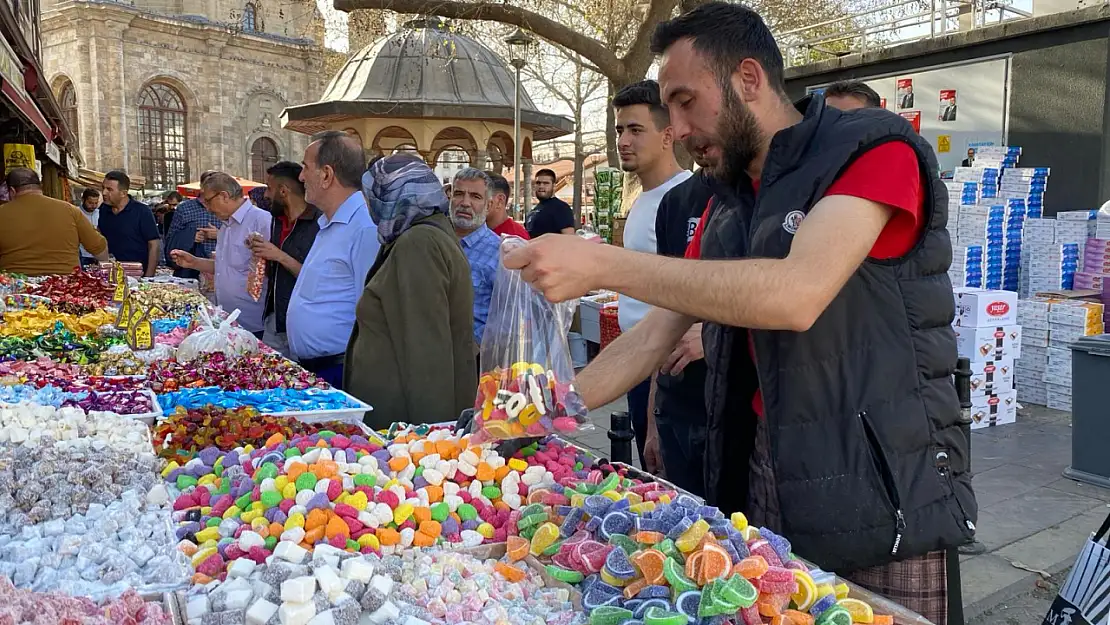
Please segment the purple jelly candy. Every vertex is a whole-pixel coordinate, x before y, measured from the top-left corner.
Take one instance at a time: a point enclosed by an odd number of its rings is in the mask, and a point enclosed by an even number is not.
[[[176,468],[169,472],[166,477],[166,481],[171,482],[175,482],[178,476],[186,472],[181,468]]]
[[[739,555],[735,547],[731,542],[727,541],[723,541],[720,543],[722,547],[728,554],[732,562],[738,562],[742,559]]]
[[[462,523],[462,530],[476,530],[481,523],[475,519],[467,520]]]
[[[583,507],[584,511],[592,516],[603,516],[614,502],[608,498],[598,495],[590,495],[584,500]]]
[[[702,594],[700,591],[692,590],[681,593],[676,600],[676,609],[687,616],[692,621],[696,621],[698,617],[698,612]]]
[[[635,614],[642,604],[645,603],[645,600],[637,598],[636,599],[628,600],[624,601],[622,606],[623,608],[631,611]],[[622,621],[621,625],[624,625],[629,622],[627,619],[626,621]]]
[[[606,558],[605,565],[605,571],[617,579],[624,580],[632,579],[636,574],[636,569],[629,560],[627,555],[623,549],[612,549]]]
[[[377,461],[378,467],[385,467],[391,458],[391,453],[383,449],[378,451],[371,454]]]
[[[587,523],[585,527],[587,531],[591,532],[595,532],[599,530],[601,526],[602,520],[600,517],[594,516],[593,515]]]
[[[315,493],[312,498],[308,502],[305,507],[307,511],[311,511],[315,509],[327,509],[329,506],[329,500],[326,493]]]
[[[422,475],[414,477],[413,482],[413,489],[421,489],[427,487],[428,483],[426,479]]]
[[[660,532],[665,528],[661,521],[645,517],[635,517],[635,530],[640,531]]]
[[[221,452],[215,447],[208,447],[198,452],[198,458],[206,465],[212,466],[220,456]]]
[[[357,462],[357,454],[355,450],[349,448],[344,450],[345,459],[348,464]]]
[[[560,516],[565,517],[573,512],[571,510],[579,510],[581,509],[566,505],[556,506],[556,514]]]
[[[695,510],[700,506],[699,502],[691,496],[684,494],[677,497],[674,501],[674,505],[684,508]]]
[[[184,538],[189,535],[194,534],[202,529],[201,523],[193,522],[178,527],[176,530],[176,535],[179,540]]]
[[[227,451],[223,456],[223,465],[225,468],[239,465],[240,462],[238,453],[234,451]]]
[[[672,525],[670,530],[666,533],[666,537],[672,540],[675,540],[691,527],[694,523],[689,519],[684,517]]]
[[[707,521],[711,519],[720,518],[722,515],[721,511],[717,508],[713,506],[703,505],[698,505],[697,510],[698,514]]]
[[[636,598],[644,599],[663,598],[669,597],[671,592],[669,586],[657,585],[650,585],[643,588],[636,596]]]
[[[836,603],[836,599],[834,595],[826,595],[822,597],[811,606],[809,612],[815,618],[820,618],[821,614],[822,614]]]
[[[607,512],[608,513],[627,510],[629,509],[631,504],[628,499],[621,498],[617,501],[612,503]]]
[[[459,523],[454,517],[448,516],[442,523],[442,531],[444,535],[456,534],[460,533]]]
[[[565,517],[562,524],[560,526],[560,536],[563,538],[567,538],[575,532],[584,515],[583,511],[579,508],[572,508],[570,512]]]

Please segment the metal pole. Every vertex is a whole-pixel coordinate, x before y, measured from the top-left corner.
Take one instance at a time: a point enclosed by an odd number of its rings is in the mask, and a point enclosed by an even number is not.
[[[526,217],[523,213],[523,203],[520,195],[522,166],[521,165],[522,156],[520,112],[521,100],[521,71],[525,61],[521,59],[513,59],[512,63],[516,70],[514,113],[514,203],[517,209],[521,211],[520,216],[522,220]]]
[[[628,412],[613,412],[610,416],[610,430],[607,435],[610,440],[610,459],[615,462],[632,463],[632,443],[635,437],[632,427],[631,418]]]

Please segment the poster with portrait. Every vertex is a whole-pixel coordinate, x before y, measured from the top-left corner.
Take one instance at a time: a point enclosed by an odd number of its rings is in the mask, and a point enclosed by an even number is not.
[[[913,109],[915,105],[914,99],[913,82],[913,78],[898,78],[896,84],[897,110],[904,110]]]
[[[909,111],[901,112],[900,115],[910,123],[915,132],[920,133],[921,129],[921,111]]]
[[[887,98],[881,96],[880,101],[880,108],[886,109],[887,107]]]
[[[938,121],[943,122],[954,122],[957,118],[957,110],[956,89],[943,89],[939,91],[939,100]]]

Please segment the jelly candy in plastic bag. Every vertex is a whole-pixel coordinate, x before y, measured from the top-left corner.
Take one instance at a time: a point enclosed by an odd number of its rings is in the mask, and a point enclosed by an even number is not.
[[[240,327],[232,325],[241,312],[237,309],[232,312],[226,320],[222,321],[218,327],[214,325],[207,313],[202,308],[200,327],[184,339],[178,347],[177,355],[178,361],[191,361],[203,353],[222,352],[228,355],[248,354],[257,352],[259,348],[258,340],[248,331]]]
[[[506,269],[502,263],[498,268],[480,352],[481,373],[475,404],[475,434],[478,440],[501,440],[571,432],[589,428],[586,405],[573,387],[574,373],[567,336],[577,301],[555,305],[525,282],[518,271]],[[524,245],[524,240],[508,236],[502,243],[502,252]]]

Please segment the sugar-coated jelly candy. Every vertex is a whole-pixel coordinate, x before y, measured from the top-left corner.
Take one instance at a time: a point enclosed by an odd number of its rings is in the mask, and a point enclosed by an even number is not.
[[[559,527],[549,522],[545,522],[536,530],[531,540],[530,553],[535,556],[540,555],[559,538]]]
[[[589,625],[619,625],[624,621],[633,618],[633,613],[627,609],[611,605],[603,605],[594,609],[590,614]]]
[[[645,625],[685,625],[688,621],[687,615],[677,612],[672,612],[653,606],[645,612],[643,620]]]
[[[675,559],[669,558],[664,562],[664,577],[677,595],[692,590],[697,590],[698,586],[695,582],[685,575],[682,565],[678,563]]]
[[[507,536],[506,552],[512,562],[516,562],[521,560],[528,555],[530,547],[529,541],[519,536]]]
[[[665,582],[665,578],[663,574],[663,567],[667,558],[662,552],[652,549],[648,549],[633,554],[630,558],[639,570],[642,576],[646,579],[649,584],[661,584]]]
[[[816,625],[852,625],[853,621],[852,615],[843,607],[835,604],[822,613],[816,620]]]
[[[709,524],[703,519],[699,519],[677,539],[675,541],[676,546],[682,553],[688,553],[694,550],[704,537],[710,530]]]
[[[793,573],[798,586],[798,591],[792,595],[792,600],[799,610],[803,611],[808,609],[818,597],[816,585],[808,572],[795,570],[794,569]]]
[[[851,617],[852,623],[860,623],[870,625],[874,622],[874,612],[872,607],[867,603],[857,599],[847,598],[838,601],[838,605],[848,611]]]
[[[732,567],[731,560],[727,552],[721,546],[714,544],[710,544],[705,546],[701,552],[702,556],[698,573],[698,582],[703,585],[709,581],[715,579],[722,578],[729,574]]]

